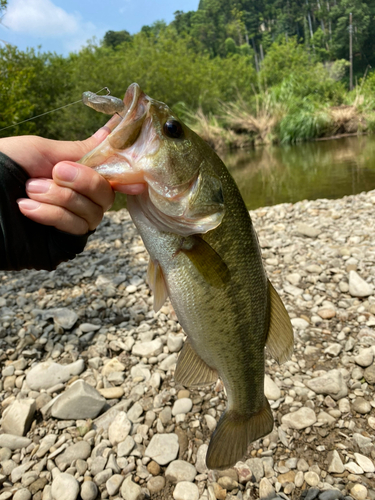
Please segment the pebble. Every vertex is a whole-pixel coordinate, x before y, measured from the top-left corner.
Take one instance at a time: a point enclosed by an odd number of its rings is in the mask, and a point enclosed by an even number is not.
[[[353,410],[361,414],[366,414],[370,412],[372,408],[371,404],[365,399],[362,397],[356,397],[352,403],[352,406]]]
[[[94,500],[97,498],[98,492],[98,488],[96,484],[92,481],[91,480],[87,481],[83,481],[81,488],[80,493],[82,500]]]
[[[80,491],[80,487],[78,481],[70,474],[64,473],[60,473],[53,479],[51,489],[51,495],[53,500],[76,500]]]
[[[373,286],[368,283],[359,276],[358,273],[353,270],[349,271],[349,293],[354,297],[367,297],[373,293]]]
[[[193,483],[185,481],[182,481],[177,484],[173,492],[173,498],[176,500],[198,500],[199,498],[199,491],[197,486]]]
[[[67,382],[72,377],[80,374],[85,369],[84,361],[80,359],[68,365],[61,365],[50,360],[42,363],[39,363],[29,371],[26,377],[26,384],[32,389],[38,391],[42,389],[47,389],[61,383]]]
[[[162,352],[163,348],[163,344],[161,340],[157,338],[157,339],[147,342],[135,343],[132,349],[132,354],[136,356],[142,357],[146,357],[157,356]]]
[[[2,434],[0,434],[0,447],[3,447],[8,448],[11,450],[16,450],[24,448],[27,448],[31,443],[31,439],[24,437],[19,436],[6,433]]]
[[[97,390],[82,380],[77,380],[59,397],[53,405],[51,411],[51,415],[56,418],[63,419],[78,419],[95,418],[105,406],[105,398],[102,397]]]
[[[113,496],[117,494],[118,493],[122,483],[124,479],[124,476],[120,474],[114,474],[107,480],[106,485],[106,489],[108,492],[109,496]]]
[[[366,487],[360,484],[356,484],[351,488],[350,492],[352,496],[355,500],[364,500],[368,497],[367,496],[368,491]]]
[[[271,482],[266,478],[262,478],[259,484],[259,498],[262,499],[271,498],[275,495],[275,491],[273,487]]]
[[[17,490],[13,496],[13,500],[30,500],[32,496],[31,492],[26,488],[22,488],[18,490]]]
[[[149,490],[151,494],[156,493],[163,490],[165,486],[165,478],[162,476],[154,476],[156,477],[151,477],[147,482],[147,487]]]
[[[318,484],[320,479],[317,473],[312,471],[305,472],[304,479],[309,486],[316,487]]]
[[[179,448],[178,437],[176,434],[172,433],[170,434],[157,434],[153,436],[150,442],[145,451],[145,455],[151,458],[155,461],[160,465],[165,465],[173,461],[177,457]]]
[[[165,478],[169,481],[174,484],[182,481],[186,481],[193,482],[197,472],[194,466],[186,461],[180,460],[175,460],[169,464],[165,472]]]
[[[172,415],[175,416],[178,414],[185,414],[189,412],[192,408],[193,404],[192,400],[189,398],[180,398],[182,399],[177,399],[174,404],[172,410]]]
[[[36,404],[34,399],[15,400],[9,407],[4,410],[1,428],[6,433],[21,436],[25,435],[28,431],[30,429],[36,408]]]
[[[298,410],[294,412],[286,414],[282,418],[282,423],[286,425],[287,427],[298,430],[301,430],[311,426],[317,421],[315,411],[310,408],[303,407]]]
[[[330,395],[333,399],[338,400],[344,397],[348,394],[348,391],[346,383],[340,371],[335,369],[328,372],[321,376],[312,379],[307,381],[306,385],[316,393],[319,394]]]
[[[143,500],[145,496],[140,486],[132,481],[132,477],[130,474],[123,482],[120,489],[121,494],[123,499],[126,500]]]
[[[281,391],[280,389],[274,381],[266,374],[265,376],[264,387],[264,391],[266,398],[270,400],[277,401],[281,396]]]
[[[78,459],[85,460],[90,456],[91,452],[91,448],[90,444],[86,441],[82,440],[66,448],[63,453],[59,454],[55,459],[56,464],[60,469],[65,466],[70,465],[73,461]]]
[[[131,431],[132,425],[125,412],[120,412],[109,426],[108,431],[108,436],[110,443],[114,446],[121,442],[125,440]]]
[[[329,463],[328,468],[328,472],[333,473],[340,473],[344,472],[345,469],[341,459],[340,456],[336,450],[333,450],[331,454],[328,457]]]
[[[368,349],[362,349],[359,354],[354,357],[354,359],[355,363],[359,365],[364,368],[365,368],[371,365],[374,359],[374,354],[372,349],[370,348],[366,348]]]
[[[358,464],[363,470],[364,472],[369,473],[374,473],[375,471],[375,467],[371,459],[359,453],[354,453],[355,459]]]

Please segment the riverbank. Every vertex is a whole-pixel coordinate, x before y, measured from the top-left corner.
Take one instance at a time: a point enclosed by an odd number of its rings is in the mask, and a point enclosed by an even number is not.
[[[221,115],[205,115],[202,110],[189,114],[188,118],[189,126],[217,151],[230,150],[273,144],[287,144],[311,140],[324,140],[369,133],[374,130],[374,117],[372,111],[356,105],[324,106],[318,103],[311,103],[291,106],[287,103],[276,103],[269,107],[258,108],[255,112],[244,103],[223,104]]]
[[[174,384],[173,372],[184,337],[173,311],[167,303],[156,316],[152,309],[152,297],[145,281],[148,257],[126,210],[110,213],[90,240],[84,253],[52,272],[0,273],[0,356],[2,371],[0,398],[3,416],[0,426],[0,499],[66,500],[108,498],[132,500],[150,497],[156,500],[198,500],[268,498],[334,500],[348,495],[356,500],[375,499],[375,395],[375,296],[374,291],[375,239],[375,191],[337,200],[305,201],[262,208],[252,212],[269,278],[279,292],[293,321],[295,333],[295,351],[291,360],[280,366],[268,357],[266,364],[267,392],[275,418],[274,432],[253,444],[243,462],[221,473],[205,469],[204,457],[209,439],[226,404],[222,385],[189,391]]]

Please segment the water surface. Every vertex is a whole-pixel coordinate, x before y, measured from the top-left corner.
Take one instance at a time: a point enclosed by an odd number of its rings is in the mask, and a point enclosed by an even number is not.
[[[311,142],[287,146],[260,147],[253,150],[241,150],[220,155],[236,181],[247,206],[250,209],[287,202],[293,203],[305,199],[331,198],[332,199],[375,189],[375,135],[370,136],[348,137],[332,140]],[[117,197],[115,209],[123,207],[123,198]]]

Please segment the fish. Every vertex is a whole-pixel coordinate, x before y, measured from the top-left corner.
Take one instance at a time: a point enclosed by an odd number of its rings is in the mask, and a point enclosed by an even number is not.
[[[227,394],[227,405],[210,440],[206,458],[207,468],[220,470],[231,467],[246,454],[249,444],[273,431],[274,420],[269,403],[264,393],[265,347],[279,364],[290,358],[293,350],[293,331],[288,314],[279,295],[268,279],[263,264],[258,240],[250,216],[236,184],[224,164],[211,147],[181,121],[166,104],[150,98],[135,82],[127,89],[124,99],[124,110],[118,115],[115,128],[102,143],[82,158],[81,163],[93,168],[111,182],[118,183],[127,178],[146,183],[147,189],[141,194],[127,197],[127,208],[150,256],[147,278],[154,297],[154,310],[159,311],[168,296],[187,338],[179,355],[174,375],[175,381],[184,386],[193,388],[215,383],[220,376]]]

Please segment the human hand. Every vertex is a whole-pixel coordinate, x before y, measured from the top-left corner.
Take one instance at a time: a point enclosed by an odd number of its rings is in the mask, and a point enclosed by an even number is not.
[[[117,124],[119,117],[114,115],[105,126],[100,129],[91,137],[83,141],[56,141],[34,136],[25,136],[0,139],[0,150],[22,166],[31,178],[26,182],[26,191],[29,198],[19,199],[18,203],[20,210],[24,215],[38,223],[53,226],[60,230],[73,234],[85,234],[89,231],[95,229],[102,219],[104,212],[110,208],[114,200],[114,193],[112,187],[105,179],[92,169],[75,162],[102,142]],[[113,189],[128,194],[139,194],[145,189],[145,184],[113,185]]]

